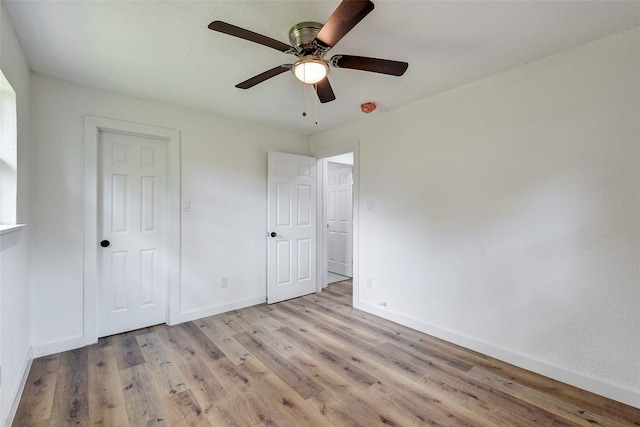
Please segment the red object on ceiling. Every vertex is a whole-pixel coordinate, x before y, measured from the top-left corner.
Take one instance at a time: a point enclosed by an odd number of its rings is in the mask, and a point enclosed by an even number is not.
[[[374,111],[377,107],[375,103],[371,102],[366,102],[362,104],[361,105],[361,111],[366,114],[368,114]]]

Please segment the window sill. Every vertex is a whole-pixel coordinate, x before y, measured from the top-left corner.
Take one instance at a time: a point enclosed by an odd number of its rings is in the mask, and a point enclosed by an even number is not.
[[[17,224],[15,225],[0,225],[0,250],[3,250],[7,248],[16,244],[20,239],[21,231],[27,224]]]

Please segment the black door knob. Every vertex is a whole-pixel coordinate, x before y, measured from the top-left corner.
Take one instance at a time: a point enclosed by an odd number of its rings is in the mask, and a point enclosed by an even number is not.
[[[100,242],[100,246],[104,248],[108,247],[109,245],[110,247],[110,242],[107,240],[103,240]]]
[[[271,232],[270,235],[272,237],[276,237],[277,235],[277,233],[275,232]]]

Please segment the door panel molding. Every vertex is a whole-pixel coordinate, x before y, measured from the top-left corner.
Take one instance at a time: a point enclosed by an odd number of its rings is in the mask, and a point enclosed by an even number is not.
[[[180,292],[180,134],[177,130],[87,115],[84,120],[84,263],[83,280],[84,284],[83,341],[86,346],[97,342],[97,318],[98,250],[100,241],[97,221],[98,193],[98,144],[100,132],[110,132],[138,136],[166,141],[167,149],[167,249],[168,267],[167,324],[176,323],[180,312],[179,296]]]

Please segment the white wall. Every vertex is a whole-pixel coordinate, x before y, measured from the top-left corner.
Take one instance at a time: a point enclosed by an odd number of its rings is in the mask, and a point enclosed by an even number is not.
[[[328,162],[340,164],[353,165],[354,163],[354,155],[353,151],[348,153],[342,154],[326,158]]]
[[[377,112],[355,123],[311,137],[312,152],[346,141],[360,140],[360,306],[364,309],[539,372],[640,407],[640,145],[640,29],[631,30],[387,112]],[[376,212],[366,211],[366,201],[376,201]],[[373,279],[373,289],[365,287],[368,278]]]
[[[29,250],[29,226],[18,233],[18,242],[0,252],[0,359],[1,367],[0,376],[1,380],[0,393],[0,425],[6,425],[15,410],[25,375],[30,365],[29,288],[28,256]],[[18,183],[16,220],[20,223],[29,223],[28,193],[30,140],[29,134],[30,124],[30,72],[23,52],[18,41],[12,25],[5,12],[4,4],[0,2],[0,67],[16,93],[17,115]],[[9,238],[15,239],[15,234]]]
[[[33,242],[31,263],[33,343],[35,354],[40,355],[77,345],[83,332],[83,121],[86,114],[180,130],[181,137],[182,198],[191,200],[191,212],[182,212],[181,235],[182,265],[180,298],[182,319],[197,318],[236,307],[264,302],[266,298],[266,182],[267,150],[308,154],[308,137],[267,127],[164,104],[81,87],[34,73],[32,77],[32,113],[34,152],[31,187],[32,224],[31,229]],[[229,287],[221,289],[219,279],[224,276],[229,277]]]

